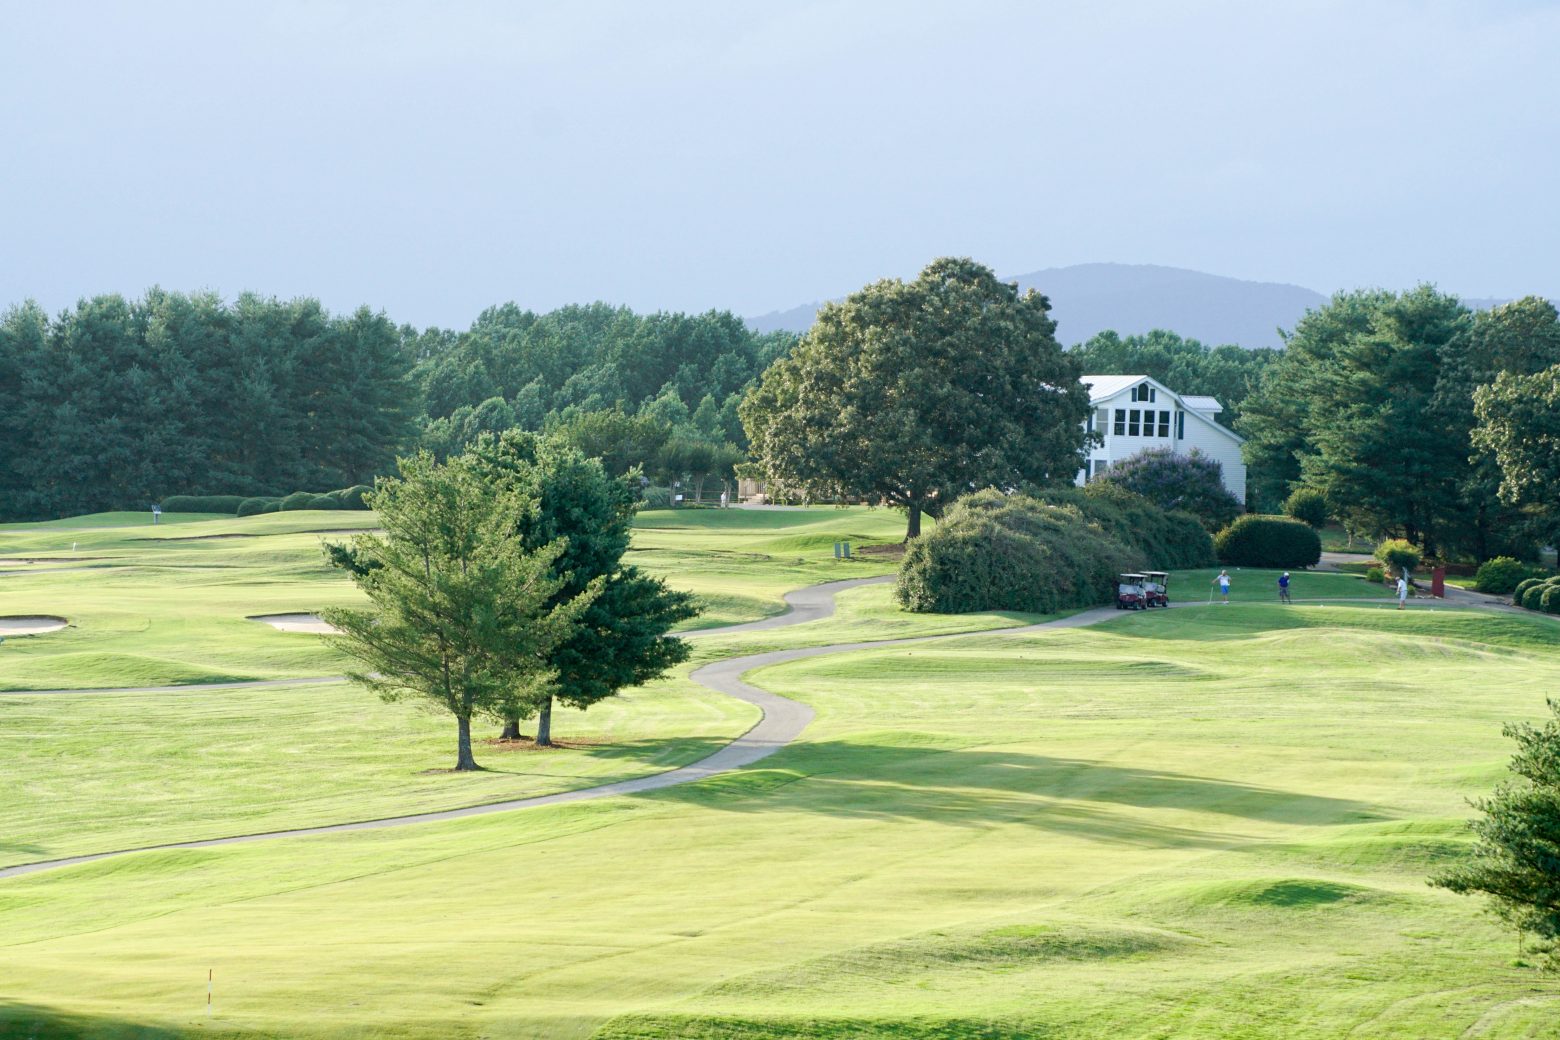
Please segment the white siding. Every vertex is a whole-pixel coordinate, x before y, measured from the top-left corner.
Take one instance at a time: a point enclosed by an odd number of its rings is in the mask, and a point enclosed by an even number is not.
[[[1108,396],[1096,398],[1092,401],[1096,417],[1102,410],[1109,416],[1105,426],[1095,428],[1104,435],[1104,444],[1091,449],[1088,476],[1096,473],[1099,462],[1113,463],[1151,447],[1170,447],[1181,455],[1195,448],[1222,464],[1224,484],[1238,500],[1245,503],[1246,469],[1241,456],[1241,439],[1206,416],[1185,408],[1177,394],[1157,384],[1156,400],[1152,403],[1131,401],[1131,387],[1139,383],[1135,380]],[[1117,435],[1113,428],[1116,409],[1131,410],[1153,410],[1157,416],[1153,436]],[[1158,437],[1157,413],[1163,410],[1171,412],[1170,436]],[[1184,438],[1176,438],[1177,412],[1184,412]],[[1087,475],[1080,470],[1075,482],[1082,484]]]

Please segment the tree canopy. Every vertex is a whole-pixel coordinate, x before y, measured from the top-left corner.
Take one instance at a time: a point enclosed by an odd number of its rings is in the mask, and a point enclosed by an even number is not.
[[[771,484],[817,498],[856,497],[907,509],[907,538],[919,535],[921,513],[936,514],[962,494],[974,489],[1072,481],[1082,464],[1088,401],[1079,360],[1059,348],[1046,297],[1000,282],[989,269],[966,258],[933,261],[914,281],[882,280],[821,309],[814,325],[790,354],[770,367],[741,405],[740,413],[757,465]]]

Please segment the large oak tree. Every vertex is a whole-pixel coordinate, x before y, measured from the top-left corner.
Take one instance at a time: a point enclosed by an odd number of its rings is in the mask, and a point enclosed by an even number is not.
[[[1045,296],[999,281],[988,268],[966,258],[934,260],[914,281],[882,280],[820,310],[816,322],[791,354],[770,366],[739,410],[758,466],[771,485],[815,498],[855,497],[904,508],[908,514],[907,539],[919,536],[922,513],[934,516],[960,495],[975,489],[1072,481],[1083,464],[1089,396],[1079,380],[1082,364],[1061,350]]]

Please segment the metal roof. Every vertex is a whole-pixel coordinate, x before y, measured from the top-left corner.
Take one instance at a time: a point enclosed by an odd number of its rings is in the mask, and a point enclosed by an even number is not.
[[[1215,397],[1202,395],[1180,395],[1183,405],[1192,410],[1207,413],[1218,413],[1224,411],[1221,404]]]

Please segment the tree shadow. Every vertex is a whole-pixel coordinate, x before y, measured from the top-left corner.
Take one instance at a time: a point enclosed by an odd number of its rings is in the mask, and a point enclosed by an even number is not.
[[[732,737],[641,738],[598,742],[587,738],[554,737],[559,746],[548,748],[535,748],[527,738],[511,745],[485,741],[479,742],[475,749],[479,764],[484,772],[514,775],[549,774],[552,766],[562,760],[579,757],[601,760],[614,760],[673,768],[694,763],[731,744]]]
[[[40,855],[49,851],[42,846],[30,843],[0,839],[0,854],[17,853],[32,855]]]
[[[185,1031],[148,1023],[130,1021],[122,1018],[89,1014],[42,1006],[0,1000],[0,1037],[16,1037],[31,1040],[84,1040],[111,1037],[121,1040],[172,1040],[189,1034]]]
[[[950,750],[826,741],[788,749],[757,766],[657,794],[731,812],[802,812],[878,821],[917,821],[972,828],[1014,825],[1134,845],[1224,848],[1249,840],[1252,835],[1221,829],[1200,829],[1121,810],[1156,810],[1205,814],[1252,822],[1317,825],[1354,823],[1389,819],[1377,807],[1361,802],[1212,777],[1003,750]]]

